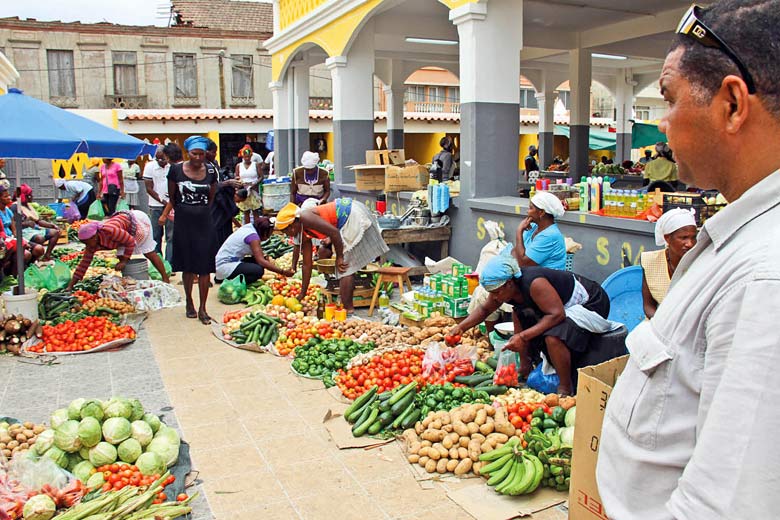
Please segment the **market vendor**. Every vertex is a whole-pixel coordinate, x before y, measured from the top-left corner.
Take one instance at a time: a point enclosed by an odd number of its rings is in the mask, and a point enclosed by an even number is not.
[[[81,261],[75,269],[68,290],[84,278],[95,254],[99,250],[111,250],[116,249],[119,262],[114,268],[118,271],[122,271],[126,266],[134,252],[142,254],[151,262],[161,275],[163,281],[169,284],[169,278],[162,260],[155,251],[156,243],[152,235],[151,222],[146,214],[137,210],[117,212],[112,216],[101,222],[90,222],[80,227],[78,231],[78,239],[86,245]]]
[[[11,195],[5,185],[0,184],[0,218],[2,221],[2,232],[0,236],[4,242],[7,253],[6,257],[6,261],[3,265],[3,270],[7,273],[18,275],[16,259],[15,255],[17,242],[17,231],[14,213],[11,208],[12,202]],[[42,245],[22,239],[25,265],[42,257],[46,253]]]
[[[648,319],[653,317],[658,307],[665,297],[669,289],[672,277],[682,257],[696,245],[697,239],[697,230],[694,210],[686,210],[678,208],[666,212],[655,224],[655,241],[657,246],[666,246],[661,250],[641,253],[640,264],[643,270],[643,278],[642,291],[644,312]]]
[[[33,192],[31,187],[26,184],[22,184],[17,190],[17,198],[20,202],[20,207],[23,217],[23,226],[22,233],[24,239],[36,244],[47,245],[45,253],[41,260],[47,261],[51,260],[51,254],[57,243],[61,233],[59,228],[54,224],[41,218],[38,213],[30,204],[33,200]]]
[[[300,237],[303,261],[301,295],[306,295],[309,284],[313,265],[312,239],[330,238],[336,258],[336,276],[339,280],[341,302],[349,314],[354,311],[353,299],[354,279],[355,273],[389,250],[383,239],[375,216],[364,204],[350,198],[339,198],[332,202],[303,210],[291,202],[278,213],[276,221],[276,229],[282,230],[290,237]]]
[[[655,145],[656,154],[655,158],[650,162],[646,164],[643,172],[644,180],[644,185],[648,185],[653,182],[658,181],[663,181],[676,186],[678,179],[678,168],[673,156],[673,152],[667,143],[660,142]]]
[[[58,178],[54,180],[55,185],[60,192],[57,198],[60,199],[66,198],[71,201],[76,203],[82,219],[86,219],[88,214],[89,208],[96,199],[95,191],[92,185],[86,182],[78,180],[66,180],[62,178]]]
[[[450,331],[449,335],[459,335],[482,322],[505,302],[513,306],[514,335],[504,347],[520,353],[521,364],[520,375],[526,379],[532,369],[531,355],[538,351],[543,352],[554,367],[560,379],[558,393],[569,396],[573,391],[573,372],[579,367],[577,359],[588,350],[592,334],[611,331],[618,325],[607,320],[610,308],[609,298],[599,284],[586,278],[569,272],[539,267],[520,267],[512,255],[504,253],[496,256],[487,263],[480,277],[480,283],[489,293],[487,301]],[[533,313],[522,312],[529,308]],[[590,365],[594,356],[589,356]]]
[[[564,237],[554,220],[563,217],[565,211],[563,205],[559,198],[548,192],[538,192],[530,199],[528,215],[521,223],[516,232],[516,244],[512,252],[521,267],[540,266],[555,269],[564,270],[566,263],[566,247]]]
[[[300,207],[306,200],[315,199],[317,204],[323,204],[327,202],[330,196],[330,180],[327,170],[318,167],[320,157],[316,152],[306,151],[301,158],[301,167],[293,169],[293,173],[291,187],[291,201]]]
[[[266,270],[277,273],[286,277],[294,276],[294,271],[283,270],[264,254],[261,243],[270,238],[273,228],[270,219],[261,216],[251,224],[244,225],[231,234],[221,247],[216,256],[216,280],[232,279],[240,275],[244,275],[247,285],[261,279]]]

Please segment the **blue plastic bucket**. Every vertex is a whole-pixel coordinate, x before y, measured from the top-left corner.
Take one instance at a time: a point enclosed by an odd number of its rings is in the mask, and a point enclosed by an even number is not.
[[[619,270],[611,275],[603,282],[602,286],[610,298],[610,313],[608,318],[613,321],[623,323],[630,331],[645,319],[643,304],[642,289],[643,271],[641,266],[632,266]]]
[[[56,212],[57,217],[62,217],[64,216],[64,212],[66,205],[63,203],[51,203],[47,206]]]

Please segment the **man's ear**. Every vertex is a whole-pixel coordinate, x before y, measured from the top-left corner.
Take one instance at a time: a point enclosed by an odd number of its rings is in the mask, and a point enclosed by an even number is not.
[[[739,132],[749,116],[750,110],[750,96],[746,85],[743,79],[737,76],[729,75],[724,78],[721,87],[714,100],[718,105],[719,114],[723,117],[725,131],[732,134]]]

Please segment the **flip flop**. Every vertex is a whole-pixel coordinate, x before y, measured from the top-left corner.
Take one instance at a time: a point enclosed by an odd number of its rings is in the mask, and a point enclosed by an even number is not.
[[[196,311],[195,310],[189,311],[191,310],[187,310],[186,313],[186,317],[190,319],[194,319],[198,317],[198,315]]]
[[[198,312],[198,319],[205,325],[210,325],[212,321],[212,318],[207,314],[202,315]]]

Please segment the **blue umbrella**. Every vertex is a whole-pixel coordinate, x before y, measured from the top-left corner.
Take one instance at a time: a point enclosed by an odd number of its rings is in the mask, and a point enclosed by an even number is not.
[[[156,145],[150,145],[141,140],[31,97],[24,95],[20,89],[11,88],[6,95],[0,96],[0,157],[8,158],[69,159],[76,153],[85,153],[92,157],[115,157],[133,159],[141,155],[156,153]],[[17,262],[19,278],[19,294],[24,294],[23,257],[23,247],[17,246]],[[22,244],[21,215],[14,206],[17,245]],[[17,175],[17,185],[21,182]]]

